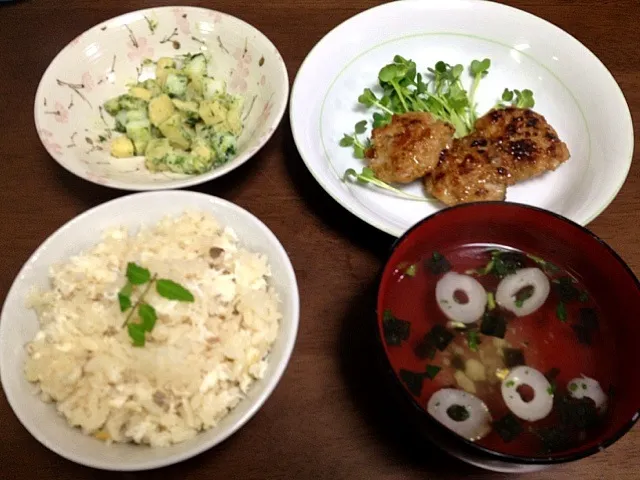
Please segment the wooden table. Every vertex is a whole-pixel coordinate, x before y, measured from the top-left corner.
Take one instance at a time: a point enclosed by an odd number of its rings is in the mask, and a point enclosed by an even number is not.
[[[359,320],[369,315],[369,301],[377,273],[393,239],[358,220],[331,199],[310,176],[293,143],[287,114],[269,144],[252,160],[225,178],[200,186],[196,190],[220,196],[251,210],[275,232],[289,253],[297,273],[301,295],[301,322],[297,345],[285,376],[264,407],[246,426],[220,446],[193,459],[152,474],[124,474],[95,471],[66,461],[41,445],[21,426],[0,392],[0,478],[7,480],[56,479],[60,478],[131,479],[160,475],[168,479],[340,478],[491,479],[504,477],[471,468],[402,434],[368,371],[366,360],[358,356]],[[39,78],[58,51],[78,34],[103,20],[135,9],[183,2],[131,0],[67,0],[63,2],[27,0],[0,8],[0,112],[2,177],[0,196],[0,291],[4,297],[19,269],[36,247],[60,225],[87,209],[124,193],[78,180],[52,160],[41,145],[34,128],[32,104]],[[636,23],[640,15],[638,0],[512,0],[505,2],[545,18],[577,37],[603,61],[620,83],[635,118],[635,128],[640,131],[640,33]],[[274,0],[270,3],[220,0],[215,2],[193,1],[193,5],[215,8],[249,21],[274,41],[287,63],[291,82],[306,54],[331,28],[360,11],[383,2],[372,0]],[[640,274],[640,248],[636,240],[640,231],[640,145],[636,143],[635,161],[627,181],[617,198],[589,227],[617,250],[636,272]],[[636,428],[605,452],[579,462],[526,477],[534,479],[640,479],[640,429]]]

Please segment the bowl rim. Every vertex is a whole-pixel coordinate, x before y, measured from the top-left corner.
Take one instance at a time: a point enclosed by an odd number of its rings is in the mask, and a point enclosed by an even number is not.
[[[271,39],[255,26],[240,18],[225,12],[209,8],[193,6],[167,5],[134,10],[102,20],[83,31],[60,49],[50,62],[40,77],[33,102],[33,118],[38,138],[47,153],[62,167],[70,173],[84,180],[101,186],[119,190],[137,192],[179,189],[202,184],[223,176],[243,165],[258,154],[271,139],[280,126],[289,103],[290,89],[290,80],[286,64],[281,53]],[[177,8],[183,9],[187,12],[200,12],[217,13],[240,24],[260,37],[273,49],[278,61],[280,80],[274,85],[279,85],[282,89],[282,100],[277,106],[270,122],[274,128],[268,129],[265,135],[258,137],[256,144],[246,151],[244,155],[240,155],[233,158],[226,164],[199,175],[190,175],[180,179],[173,179],[167,182],[159,182],[143,186],[135,183],[124,181],[118,181],[98,182],[86,175],[82,169],[75,169],[66,163],[64,149],[62,154],[56,153],[45,144],[39,132],[41,128],[38,112],[39,100],[45,87],[44,82],[54,65],[61,60],[71,46],[74,40],[107,24],[132,16],[144,15],[156,11],[167,11]]]
[[[581,449],[574,453],[555,457],[544,457],[522,456],[504,453],[487,448],[458,435],[442,425],[433,418],[403,386],[393,368],[384,348],[383,339],[380,332],[380,317],[381,313],[380,304],[383,293],[383,278],[390,265],[389,260],[398,247],[425,223],[454,210],[473,209],[482,206],[489,206],[497,208],[531,210],[556,219],[564,223],[567,227],[577,229],[579,234],[588,236],[603,246],[608,252],[612,260],[616,261],[627,272],[629,279],[635,283],[636,289],[640,292],[640,281],[629,266],[615,250],[597,235],[585,227],[557,213],[538,207],[517,202],[478,201],[448,207],[420,220],[393,242],[387,255],[387,259],[378,276],[378,286],[376,298],[376,321],[375,328],[376,342],[386,373],[397,388],[401,390],[403,394],[397,396],[403,398],[405,404],[413,407],[420,419],[428,424],[430,429],[435,429],[455,444],[459,444],[468,450],[488,456],[491,460],[495,460],[512,464],[533,465],[551,465],[571,462],[585,458],[602,451],[616,442],[626,434],[636,423],[640,415],[640,405],[636,410],[631,419],[625,423],[617,431],[594,446],[586,449]]]
[[[286,270],[287,288],[291,289],[291,327],[286,337],[281,331],[277,337],[284,339],[282,359],[274,365],[274,371],[271,376],[264,378],[265,390],[251,401],[244,399],[248,403],[246,412],[218,436],[208,441],[201,441],[186,451],[165,456],[161,459],[144,460],[128,465],[119,464],[115,465],[86,458],[47,440],[33,427],[33,419],[29,420],[29,414],[17,405],[18,397],[6,390],[4,380],[8,375],[7,370],[0,361],[0,385],[15,416],[32,437],[53,452],[70,461],[93,468],[112,471],[136,471],[151,470],[179,463],[205,452],[222,443],[235,433],[254,417],[278,386],[290,362],[297,340],[300,318],[300,300],[299,289],[294,269],[287,251],[272,231],[256,216],[246,209],[227,200],[208,194],[183,190],[170,190],[133,193],[116,198],[89,209],[70,219],[51,234],[34,250],[16,275],[4,300],[0,315],[0,347],[4,346],[3,334],[8,316],[6,300],[14,296],[24,272],[36,261],[40,253],[46,249],[55,238],[67,234],[67,230],[86,219],[115,204],[128,202],[145,197],[171,198],[178,199],[201,198],[213,203],[218,207],[236,212],[258,227],[273,245],[282,259]],[[73,428],[68,426],[71,433]]]

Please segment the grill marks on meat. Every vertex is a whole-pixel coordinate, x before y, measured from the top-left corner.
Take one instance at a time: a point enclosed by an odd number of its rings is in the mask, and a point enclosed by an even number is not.
[[[451,148],[442,151],[438,164],[432,173],[424,177],[424,184],[427,192],[447,205],[479,201],[500,201],[505,199],[508,171],[501,163],[499,158],[494,158],[488,154],[487,141],[470,137],[464,137],[460,139],[455,139]]]
[[[372,145],[365,153],[370,167],[374,172],[377,178],[385,182],[406,184],[421,178],[432,170],[438,163],[440,152],[449,146],[455,132],[454,127],[447,123],[436,119],[430,114],[425,112],[410,112],[393,116],[391,121],[387,126],[375,128],[372,132]]]
[[[557,133],[542,116],[528,109],[520,109],[512,107],[491,111],[476,121],[474,132],[469,136],[454,140],[452,146],[441,153],[438,163],[433,172],[423,178],[426,191],[447,205],[486,200],[500,201],[505,199],[507,186],[540,175],[545,172],[554,170],[571,157],[566,144],[559,139]]]
[[[560,140],[557,133],[543,116],[531,110],[511,107],[503,109],[493,110],[476,121],[474,136],[482,137],[495,146],[495,155],[500,157],[511,173],[509,184],[517,183],[553,170],[569,159],[570,155],[566,144]]]

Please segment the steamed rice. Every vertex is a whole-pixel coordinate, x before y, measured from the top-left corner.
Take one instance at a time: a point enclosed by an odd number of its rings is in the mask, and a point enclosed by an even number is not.
[[[269,284],[270,270],[266,256],[242,249],[232,229],[221,226],[208,213],[188,212],[176,217],[166,217],[155,226],[143,228],[132,236],[124,226],[106,231],[101,243],[64,263],[50,268],[51,289],[33,292],[28,301],[40,318],[41,329],[27,347],[26,378],[38,386],[42,400],[53,403],[71,425],[108,442],[132,442],[164,447],[194,437],[198,432],[213,427],[241,400],[255,380],[263,377],[267,366],[267,355],[277,335],[281,316],[277,295]],[[134,347],[123,323],[126,314],[120,312],[117,294],[126,281],[127,262],[134,262],[165,278],[178,282],[193,293],[196,301],[189,303],[167,300],[151,289],[144,300],[157,310],[158,320],[144,347]]]

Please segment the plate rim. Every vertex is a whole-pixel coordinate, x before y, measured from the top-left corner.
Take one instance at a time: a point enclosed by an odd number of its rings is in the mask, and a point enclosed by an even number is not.
[[[299,88],[301,73],[305,72],[314,56],[327,40],[338,31],[357,19],[373,11],[397,8],[403,2],[417,2],[417,0],[401,0],[382,4],[359,12],[343,21],[331,29],[316,43],[305,57],[297,72],[290,92],[289,109],[289,117],[293,139],[299,154],[309,171],[324,191],[346,210],[366,223],[394,237],[398,238],[412,226],[407,226],[404,231],[396,228],[379,217],[353,207],[352,202],[342,198],[340,194],[323,179],[323,175],[312,166],[313,162],[305,155],[302,141],[294,115],[295,107],[298,103],[296,93]],[[629,105],[623,91],[614,76],[601,59],[575,37],[563,29],[545,19],[524,10],[490,0],[447,0],[446,4],[480,5],[490,3],[495,7],[518,15],[522,15],[538,22],[542,22],[559,34],[564,36],[567,40],[575,42],[578,47],[601,67],[607,78],[612,88],[612,95],[617,95],[623,109],[625,128],[627,132],[627,142],[630,147],[625,163],[625,167],[618,170],[617,182],[611,192],[608,200],[604,201],[588,215],[570,219],[582,226],[586,226],[603,213],[616,198],[626,182],[633,162],[634,148],[634,134],[633,121]],[[421,8],[430,10],[429,6],[423,4]],[[432,214],[417,220],[420,221]],[[515,203],[510,201],[504,201],[508,203]],[[441,210],[449,207],[443,206]]]
[[[268,36],[254,25],[236,16],[219,10],[196,6],[166,5],[133,10],[125,13],[104,19],[79,33],[76,37],[61,48],[51,60],[40,77],[33,102],[33,121],[35,125],[37,137],[49,156],[68,172],[77,177],[100,186],[123,191],[133,192],[156,191],[185,188],[203,184],[226,175],[255,157],[267,144],[281,125],[288,105],[291,91],[290,86],[290,80],[286,63],[279,49]],[[240,23],[261,36],[276,54],[278,61],[280,80],[283,90],[282,101],[277,110],[274,109],[273,128],[266,134],[262,136],[256,144],[242,156],[234,157],[229,163],[199,175],[193,175],[171,180],[167,182],[159,182],[144,186],[133,182],[119,181],[100,182],[93,179],[81,169],[75,170],[64,161],[65,155],[56,153],[44,143],[40,131],[38,108],[42,93],[45,87],[44,81],[54,65],[71,46],[74,40],[109,23],[121,20],[127,17],[143,15],[156,11],[169,11],[177,8],[184,9],[187,13],[191,11],[216,13]]]

